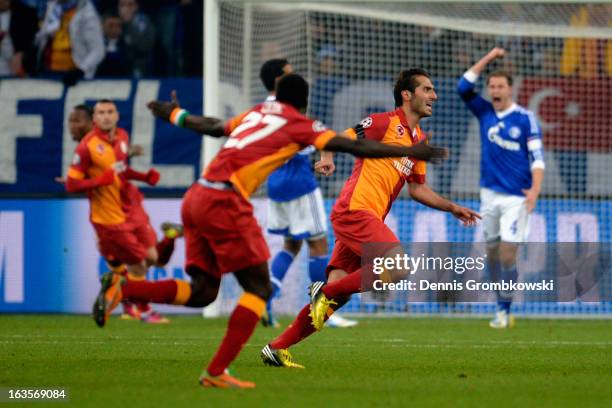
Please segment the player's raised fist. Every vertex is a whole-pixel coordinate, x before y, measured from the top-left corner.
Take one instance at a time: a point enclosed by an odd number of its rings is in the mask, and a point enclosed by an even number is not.
[[[503,48],[499,47],[494,47],[488,54],[488,56],[490,60],[494,60],[495,59],[504,57],[505,53],[505,51]]]

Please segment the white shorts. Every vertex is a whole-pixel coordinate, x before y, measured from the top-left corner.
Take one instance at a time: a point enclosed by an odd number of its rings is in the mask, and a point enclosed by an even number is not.
[[[275,234],[279,234],[295,240],[311,240],[319,238],[325,235],[327,231],[327,222],[322,195],[320,189],[318,188],[313,191],[296,199],[284,202],[277,202],[269,199],[268,212],[268,232]]]
[[[526,242],[529,231],[528,221],[529,215],[525,203],[525,197],[501,193],[485,188],[481,188],[480,192],[481,202],[481,213],[482,217],[484,238],[486,242],[500,240],[506,242],[520,243]]]

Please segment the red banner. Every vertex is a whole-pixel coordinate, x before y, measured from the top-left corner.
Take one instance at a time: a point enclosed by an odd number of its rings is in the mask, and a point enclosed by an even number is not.
[[[547,149],[579,151],[608,152],[612,151],[612,80],[606,79],[587,80],[576,78],[524,78],[521,83],[518,98],[519,104],[535,112],[541,123],[544,136],[544,142]]]

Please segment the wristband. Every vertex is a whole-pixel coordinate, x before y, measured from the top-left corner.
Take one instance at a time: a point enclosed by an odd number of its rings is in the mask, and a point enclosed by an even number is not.
[[[183,126],[185,119],[189,114],[189,112],[184,109],[180,108],[176,107],[178,108],[174,108],[170,115],[170,122],[174,125],[179,127],[183,127]]]

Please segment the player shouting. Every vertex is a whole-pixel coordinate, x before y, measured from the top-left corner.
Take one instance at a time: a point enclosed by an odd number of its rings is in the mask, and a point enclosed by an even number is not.
[[[362,285],[366,278],[362,273],[363,244],[372,243],[386,243],[379,248],[385,254],[399,249],[399,240],[383,221],[404,184],[408,183],[410,195],[415,200],[429,207],[449,212],[466,225],[473,225],[480,216],[476,212],[456,204],[438,195],[425,184],[426,172],[425,162],[411,157],[399,158],[365,158],[356,160],[353,171],[346,183],[332,211],[331,219],[336,241],[327,270],[328,276],[327,284],[320,282],[311,285],[311,304],[305,305],[292,324],[279,336],[263,348],[261,356],[265,364],[276,366],[303,367],[294,362],[288,349],[317,330],[321,330],[327,318],[349,300],[351,294],[370,290]],[[408,148],[426,139],[418,124],[421,118],[432,116],[432,107],[437,99],[429,74],[422,69],[414,68],[401,72],[394,86],[395,111],[373,114],[345,133],[357,141],[378,141],[390,147],[402,146]]]
[[[512,77],[505,71],[495,71],[488,75],[486,83],[491,102],[484,99],[474,91],[475,84],[479,76],[488,64],[504,56],[505,52],[502,48],[494,48],[463,75],[458,84],[458,92],[468,108],[478,119],[480,126],[481,146],[481,162],[480,191],[484,238],[487,244],[487,262],[491,279],[516,280],[518,276],[516,265],[516,256],[518,244],[527,241],[529,215],[535,207],[540,193],[545,169],[542,138],[540,126],[533,112],[517,105],[512,98]],[[514,318],[510,313],[512,293],[498,292],[498,311],[489,325],[493,328],[507,328],[514,326]]]

